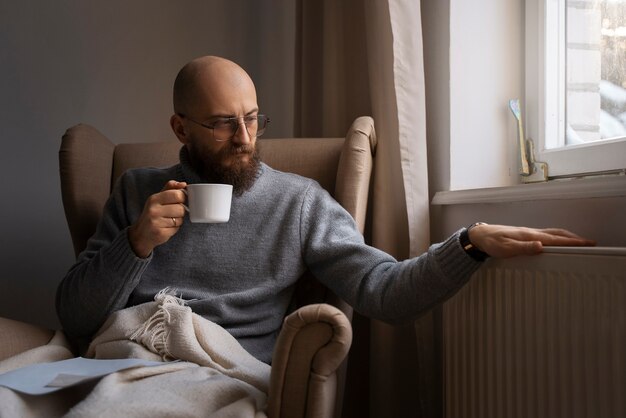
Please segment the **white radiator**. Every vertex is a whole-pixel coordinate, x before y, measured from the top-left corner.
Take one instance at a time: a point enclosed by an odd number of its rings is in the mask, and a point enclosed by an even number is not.
[[[539,256],[488,261],[459,293],[444,304],[442,320],[443,331],[444,405],[446,417],[455,418],[563,417],[626,418],[626,249],[578,249],[564,254],[562,249],[554,248]]]

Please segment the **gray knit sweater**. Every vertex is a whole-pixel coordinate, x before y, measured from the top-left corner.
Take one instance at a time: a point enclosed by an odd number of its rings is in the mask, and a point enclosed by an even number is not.
[[[446,299],[462,286],[479,264],[464,253],[460,245],[457,233],[441,244],[434,245],[422,256],[401,262],[373,247],[366,245],[351,216],[315,181],[292,174],[280,172],[262,163],[258,178],[252,188],[241,196],[233,196],[230,221],[222,224],[193,224],[187,218],[177,233],[145,259],[135,257],[127,238],[127,228],[139,218],[147,197],[161,190],[168,179],[197,183],[202,181],[189,165],[185,148],[181,149],[181,163],[169,168],[144,168],[127,171],[115,185],[95,234],[59,286],[56,303],[58,314],[66,334],[79,338],[90,338],[110,314],[125,307],[151,301],[157,292],[166,287],[174,288],[186,299],[194,312],[223,326],[252,354],[263,361],[270,362],[276,337],[291,298],[295,283],[307,267],[322,282],[362,314],[391,322],[408,320]]]

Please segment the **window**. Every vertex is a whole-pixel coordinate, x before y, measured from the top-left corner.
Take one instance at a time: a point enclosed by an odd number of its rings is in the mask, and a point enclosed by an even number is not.
[[[626,168],[626,0],[531,0],[526,3],[526,107],[527,131],[538,149],[537,160],[548,162],[549,177],[553,177],[622,171]]]

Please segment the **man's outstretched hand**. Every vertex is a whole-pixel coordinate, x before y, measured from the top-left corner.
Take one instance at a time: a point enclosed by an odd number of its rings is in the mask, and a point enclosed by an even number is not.
[[[469,239],[473,245],[490,256],[498,258],[504,258],[522,255],[532,255],[541,253],[544,246],[595,246],[595,241],[584,238],[564,229],[553,228],[539,229],[499,225],[479,224],[469,230]]]

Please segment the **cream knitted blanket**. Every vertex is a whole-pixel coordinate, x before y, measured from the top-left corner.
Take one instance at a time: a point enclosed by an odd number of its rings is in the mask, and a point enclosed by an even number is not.
[[[219,326],[197,315],[170,291],[164,290],[155,297],[155,301],[115,312],[102,327],[88,348],[86,357],[101,359],[137,358],[165,362],[162,366],[132,368],[111,374],[94,383],[87,383],[42,396],[26,395],[0,386],[0,417],[49,417],[53,416],[84,417],[265,417],[266,397],[271,367],[258,360],[245,351],[229,333]],[[5,371],[25,365],[60,360],[71,357],[69,350],[64,349],[64,340],[60,334],[46,346],[37,348],[0,362],[0,370]]]

